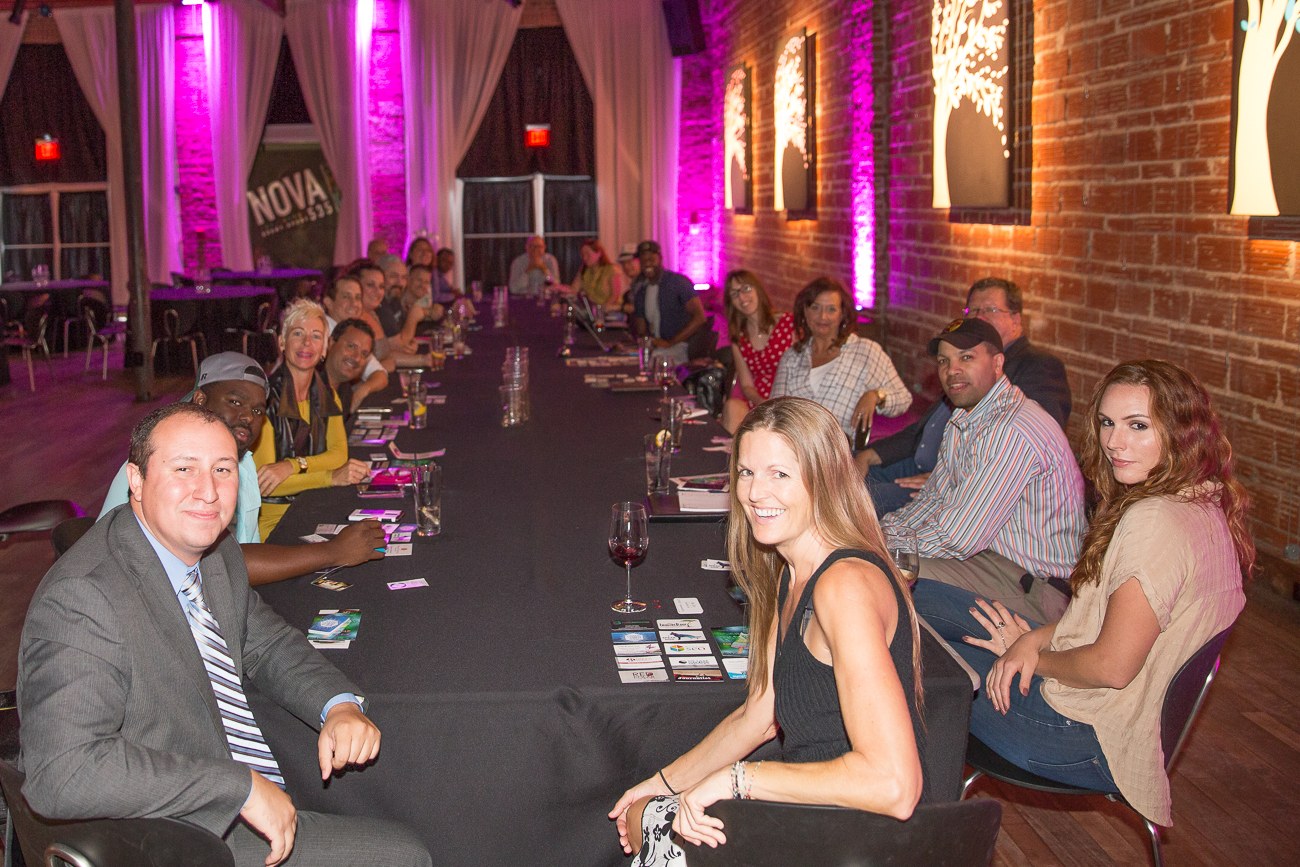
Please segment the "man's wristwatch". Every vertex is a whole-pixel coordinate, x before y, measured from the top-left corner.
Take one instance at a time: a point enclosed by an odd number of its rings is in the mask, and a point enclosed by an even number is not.
[[[301,456],[298,456],[294,458],[298,466],[297,474],[304,474],[308,471],[308,466],[306,458]]]

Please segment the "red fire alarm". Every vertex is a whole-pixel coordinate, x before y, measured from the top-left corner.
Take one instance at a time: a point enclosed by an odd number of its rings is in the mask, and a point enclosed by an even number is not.
[[[35,161],[42,162],[58,161],[61,157],[61,153],[59,141],[48,134],[47,134],[35,140]]]
[[[545,148],[549,146],[550,138],[550,124],[527,124],[525,127],[525,146],[528,148]]]

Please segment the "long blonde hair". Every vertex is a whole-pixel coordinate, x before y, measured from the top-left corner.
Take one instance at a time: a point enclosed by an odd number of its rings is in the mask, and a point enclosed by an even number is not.
[[[1082,452],[1082,471],[1094,485],[1100,501],[1082,545],[1082,554],[1070,578],[1072,591],[1101,579],[1101,565],[1119,521],[1132,505],[1148,497],[1164,496],[1191,502],[1209,502],[1224,512],[1245,581],[1254,569],[1255,547],[1246,521],[1250,498],[1235,475],[1232,451],[1206,390],[1192,374],[1174,364],[1156,359],[1122,363],[1110,371],[1097,386],[1089,407],[1087,435]],[[1101,444],[1099,407],[1106,391],[1116,383],[1148,388],[1152,424],[1161,441],[1161,458],[1144,481],[1130,486],[1118,481]]]
[[[738,429],[730,461],[731,502],[727,534],[728,554],[734,576],[749,599],[750,654],[749,689],[756,694],[765,689],[768,679],[766,651],[776,617],[779,580],[785,562],[775,548],[756,542],[737,493],[739,451],[745,436],[758,429],[782,435],[798,458],[800,473],[812,500],[812,525],[822,539],[835,548],[860,549],[876,553],[887,566],[887,576],[899,588],[910,618],[914,688],[918,709],[922,703],[922,689],[918,622],[907,587],[891,560],[866,487],[856,469],[847,442],[836,418],[820,404],[802,398],[782,397],[762,403],[751,410]]]

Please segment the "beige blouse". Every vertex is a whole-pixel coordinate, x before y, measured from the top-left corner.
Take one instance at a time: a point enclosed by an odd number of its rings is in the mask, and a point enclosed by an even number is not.
[[[1137,578],[1162,630],[1135,679],[1125,689],[1069,687],[1052,678],[1044,680],[1041,692],[1049,705],[1067,717],[1093,726],[1117,786],[1124,798],[1145,817],[1165,827],[1172,823],[1169,786],[1160,739],[1160,714],[1165,692],[1175,673],[1204,643],[1233,623],[1245,604],[1241,571],[1223,511],[1212,504],[1189,503],[1166,497],[1153,497],[1133,505],[1119,522],[1102,564],[1102,581],[1079,589],[1057,626],[1050,649],[1063,650],[1094,643],[1099,635],[1110,594],[1131,578]]]

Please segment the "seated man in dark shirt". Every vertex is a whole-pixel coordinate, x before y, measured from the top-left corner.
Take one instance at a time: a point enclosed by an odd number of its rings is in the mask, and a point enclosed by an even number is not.
[[[1004,375],[1029,398],[1035,401],[1064,429],[1071,411],[1071,394],[1063,363],[1055,356],[1032,345],[1025,336],[1022,322],[1023,296],[1018,286],[1011,281],[995,277],[988,277],[975,282],[968,291],[965,315],[986,321],[997,329],[1005,348]],[[904,430],[873,444],[856,456],[859,467],[864,473],[879,517],[906,505],[925,482],[936,463],[944,428],[953,408],[944,397],[937,402],[924,417]]]
[[[322,363],[327,380],[336,393],[343,408],[347,425],[350,425],[360,404],[360,400],[355,400],[354,387],[360,380],[373,347],[375,335],[372,327],[362,320],[354,318],[340,321],[332,330],[329,348]]]

